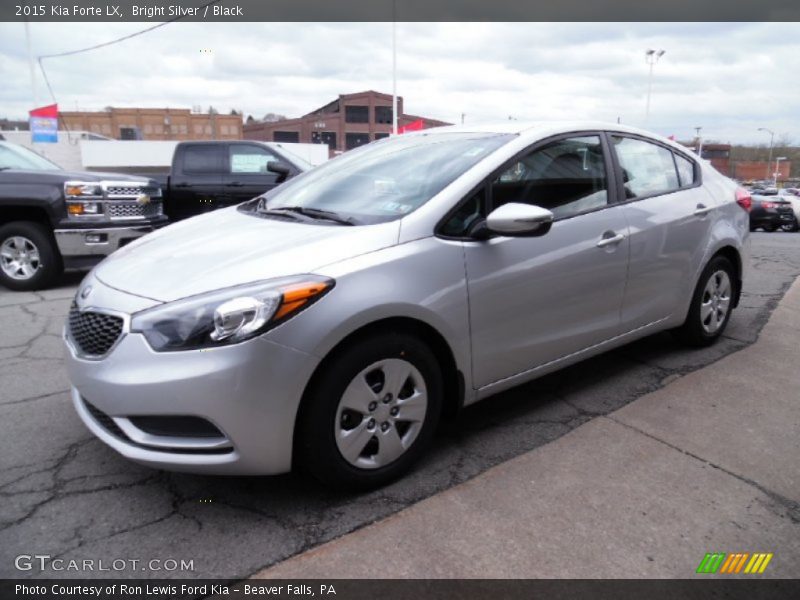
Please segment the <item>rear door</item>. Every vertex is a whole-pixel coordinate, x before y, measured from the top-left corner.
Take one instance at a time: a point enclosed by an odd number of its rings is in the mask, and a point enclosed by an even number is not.
[[[220,204],[219,198],[223,192],[222,183],[225,158],[225,148],[218,144],[189,144],[178,146],[176,150],[179,155],[170,178],[169,199],[167,210],[170,219],[174,221],[189,217],[218,208]]]
[[[276,186],[278,175],[267,170],[268,163],[280,161],[279,157],[266,147],[258,144],[238,143],[233,143],[229,145],[227,161],[228,168],[224,177],[225,197],[224,203],[228,205],[237,204],[249,200],[268,191]]]
[[[709,244],[716,200],[702,186],[700,167],[692,157],[649,139],[626,134],[613,133],[608,136],[613,150],[619,186],[630,228],[630,265],[622,312],[622,324],[626,331],[668,318],[678,309],[685,306]]]
[[[613,177],[609,170],[609,150],[602,134],[591,132],[558,137],[538,144],[505,166],[477,197],[468,199],[450,220],[468,223],[482,202],[481,193],[488,194],[489,210],[508,202],[530,203],[549,209],[557,216],[550,231],[539,237],[493,237],[487,241],[464,241],[470,309],[474,384],[480,388],[600,343],[619,334],[620,312],[628,264],[628,229],[623,207],[614,203],[616,199]],[[446,232],[451,223],[446,222],[442,229]]]

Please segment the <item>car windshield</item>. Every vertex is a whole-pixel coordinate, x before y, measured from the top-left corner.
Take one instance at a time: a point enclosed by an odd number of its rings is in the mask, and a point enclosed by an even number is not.
[[[348,220],[354,224],[368,224],[388,221],[403,217],[421,206],[475,164],[515,136],[506,134],[462,133],[431,133],[392,137],[369,144],[328,162],[298,177],[252,202],[248,208],[262,213],[290,209],[308,214],[318,212]]]
[[[30,150],[21,146],[13,146],[0,144],[0,169],[61,170],[61,167]]]

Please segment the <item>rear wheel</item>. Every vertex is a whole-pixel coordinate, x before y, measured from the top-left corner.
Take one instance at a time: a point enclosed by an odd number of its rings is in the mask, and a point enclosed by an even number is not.
[[[22,221],[7,223],[0,228],[0,283],[13,290],[24,291],[40,289],[49,286],[62,271],[62,260],[50,233],[45,227],[37,223]]]
[[[298,425],[298,456],[302,465],[318,479],[331,486],[364,489],[383,485],[401,476],[420,458],[430,443],[440,415],[442,400],[442,376],[437,360],[429,348],[417,338],[403,333],[389,333],[369,337],[344,348],[324,367],[305,400]]]
[[[676,337],[689,345],[701,347],[713,344],[723,333],[729,320],[733,307],[733,301],[736,291],[736,277],[734,267],[725,256],[716,256],[709,263],[704,270],[698,282],[687,318],[683,325],[674,331]]]

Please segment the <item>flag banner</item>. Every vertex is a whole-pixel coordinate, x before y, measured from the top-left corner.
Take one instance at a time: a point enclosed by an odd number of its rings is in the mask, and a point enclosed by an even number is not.
[[[58,139],[58,108],[57,104],[52,104],[47,106],[36,108],[29,111],[30,129],[32,136],[32,142],[37,143],[57,143]]]

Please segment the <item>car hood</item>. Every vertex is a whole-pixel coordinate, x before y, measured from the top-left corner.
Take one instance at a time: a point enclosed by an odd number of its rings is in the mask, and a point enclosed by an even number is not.
[[[399,221],[367,226],[348,226],[306,223],[252,216],[232,207],[185,220],[147,235],[115,252],[95,268],[94,274],[103,283],[119,290],[163,302],[167,302],[210,291],[272,278],[312,272],[327,265],[397,244],[400,225]]]
[[[120,181],[142,183],[149,183],[149,179],[144,177],[118,173],[54,170],[8,169],[0,172],[4,183],[28,183],[32,182],[60,184],[69,181],[95,182],[108,181]]]

